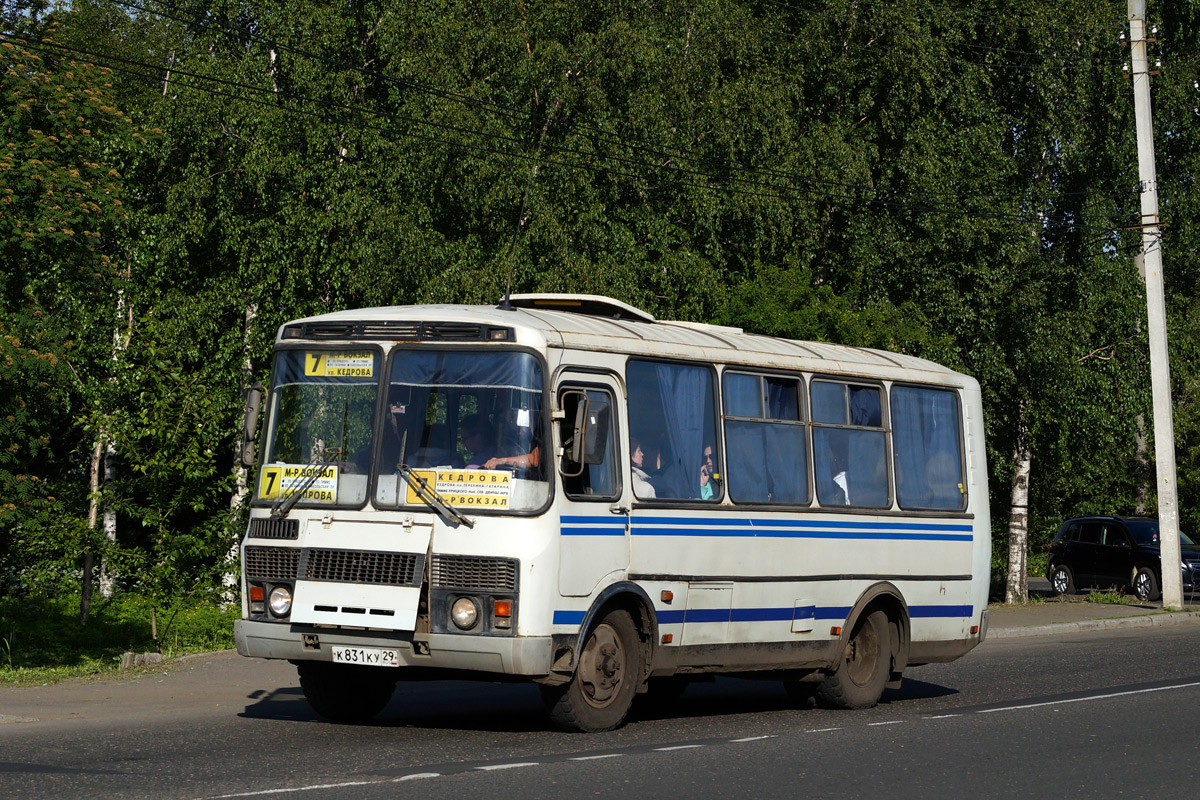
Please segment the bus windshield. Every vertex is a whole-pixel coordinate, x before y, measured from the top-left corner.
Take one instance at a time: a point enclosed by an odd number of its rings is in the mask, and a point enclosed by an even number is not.
[[[282,350],[276,354],[270,403],[269,432],[255,501],[277,503],[298,493],[297,505],[340,506],[362,507],[367,497],[367,471],[372,445],[381,357],[377,350],[345,351],[315,349]]]
[[[530,511],[543,507],[549,496],[543,428],[543,381],[541,363],[531,354],[512,351],[400,351],[393,355],[388,376],[376,471],[375,506],[390,507],[420,503],[399,473],[403,464],[429,480],[450,505],[476,510]]]

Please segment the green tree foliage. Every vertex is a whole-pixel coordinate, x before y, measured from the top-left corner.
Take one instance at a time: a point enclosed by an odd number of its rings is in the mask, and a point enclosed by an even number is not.
[[[1027,428],[1034,466],[1031,532],[1045,538],[1068,513],[1134,510],[1144,479],[1136,464],[1138,417],[1149,415],[1144,298],[1131,258],[1139,239],[1131,89],[1121,72],[1122,10],[1107,2],[949,2],[694,3],[346,2],[78,0],[67,10],[5,8],[5,92],[22,101],[5,104],[4,217],[4,355],[15,377],[0,390],[16,450],[1,463],[4,494],[28,536],[2,563],[22,566],[68,548],[47,534],[50,518],[79,535],[86,491],[84,459],[101,429],[117,446],[121,470],[103,492],[122,520],[114,562],[126,583],[153,592],[214,581],[236,532],[227,512],[246,358],[264,376],[274,332],[283,320],[358,305],[495,301],[508,289],[612,294],[658,315],[730,324],[781,336],[824,339],[914,353],[972,373],[984,386],[997,537],[1005,535],[1016,434]],[[1196,185],[1195,2],[1165,8],[1164,69],[1155,82],[1185,523],[1197,528],[1197,333]]]
[[[105,375],[111,351],[113,304],[121,273],[115,262],[114,235],[124,216],[120,162],[113,156],[118,143],[140,136],[117,106],[108,69],[72,58],[55,47],[61,30],[53,21],[42,26],[35,13],[18,18],[0,47],[3,147],[0,157],[0,260],[6,265],[0,276],[0,372],[0,420],[4,444],[0,459],[0,524],[6,532],[0,552],[8,551],[3,565],[21,581],[62,579],[86,542],[87,476],[80,480],[81,466],[91,449],[98,388]]]

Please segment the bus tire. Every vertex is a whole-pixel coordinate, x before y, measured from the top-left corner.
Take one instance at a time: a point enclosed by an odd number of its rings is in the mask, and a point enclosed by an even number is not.
[[[563,730],[582,732],[599,732],[613,730],[623,722],[631,706],[639,678],[640,640],[631,616],[625,610],[614,610],[605,615],[590,632],[579,656],[575,673],[567,684],[559,686],[542,686],[542,696],[553,724]]]
[[[891,638],[888,618],[885,612],[877,609],[857,622],[836,666],[819,685],[815,696],[818,704],[824,708],[843,709],[863,709],[875,706],[880,699],[891,670]]]
[[[348,724],[360,724],[370,721],[389,703],[395,688],[395,678],[383,668],[308,661],[297,665],[302,690],[307,701],[319,715],[333,722]]]

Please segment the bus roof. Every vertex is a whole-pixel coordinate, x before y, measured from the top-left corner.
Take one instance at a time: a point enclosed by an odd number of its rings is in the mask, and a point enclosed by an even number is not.
[[[460,342],[486,340],[486,335],[470,335],[466,325],[515,329],[518,340],[532,344],[530,336],[542,339],[547,347],[554,347],[695,360],[699,350],[706,360],[755,366],[892,377],[899,371],[926,373],[923,380],[957,384],[955,371],[922,358],[873,349],[818,342],[800,341],[747,333],[741,329],[693,322],[658,320],[648,313],[617,300],[595,295],[565,294],[521,294],[510,296],[508,306],[428,305],[382,307],[339,311],[286,323],[279,331],[280,340],[293,339],[284,332],[292,328],[297,338],[331,341],[410,341],[416,338]],[[417,338],[415,323],[424,323],[423,333]],[[439,327],[451,331],[446,335],[437,335]]]

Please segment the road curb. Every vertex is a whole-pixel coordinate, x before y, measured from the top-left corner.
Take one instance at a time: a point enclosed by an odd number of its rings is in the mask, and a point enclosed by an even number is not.
[[[989,628],[987,639],[1015,638],[1112,629],[1127,627],[1147,627],[1170,626],[1188,624],[1200,624],[1200,610],[1186,612],[1163,613],[1114,618],[1003,628]]]

